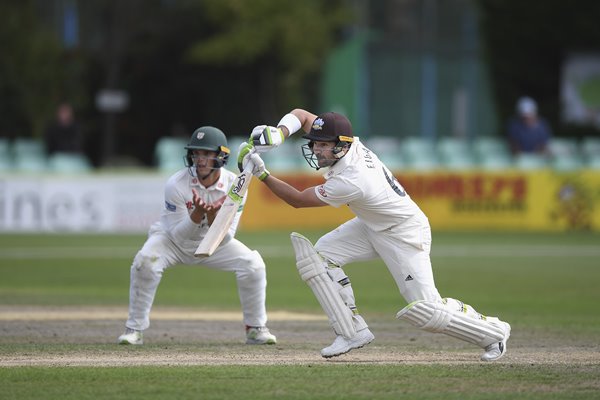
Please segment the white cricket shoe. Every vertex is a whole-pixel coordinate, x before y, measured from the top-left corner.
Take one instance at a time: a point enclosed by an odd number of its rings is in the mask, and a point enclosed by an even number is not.
[[[258,345],[267,344],[276,344],[276,336],[270,333],[269,329],[265,326],[259,327],[254,327],[246,326],[246,344],[260,344]]]
[[[348,352],[353,349],[361,348],[374,340],[374,336],[368,328],[365,328],[355,334],[350,340],[339,334],[331,345],[322,349],[321,352],[322,357],[327,358],[335,357]]]
[[[143,336],[142,331],[136,330],[130,328],[126,328],[125,333],[118,337],[118,344],[127,345],[143,345]]]
[[[507,347],[507,340],[509,339],[511,331],[511,326],[505,322],[501,322],[504,326],[505,335],[503,340],[499,342],[493,343],[485,347],[485,351],[481,357],[481,361],[494,361],[499,359],[506,353]]]

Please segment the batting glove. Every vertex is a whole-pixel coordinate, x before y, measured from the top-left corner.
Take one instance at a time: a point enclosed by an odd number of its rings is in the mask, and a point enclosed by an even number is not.
[[[255,127],[251,133],[249,142],[255,147],[258,153],[263,153],[269,151],[274,148],[277,147],[283,143],[285,138],[283,133],[281,129],[276,127],[264,125],[260,125]]]
[[[255,152],[255,149],[253,145],[246,142],[242,142],[239,147],[238,150],[238,154],[237,163],[239,171],[242,172],[244,167],[246,163],[244,159],[247,159],[249,154]]]
[[[271,173],[266,169],[264,162],[258,153],[253,152],[245,159],[250,161],[254,164],[254,168],[252,172],[254,176],[258,178],[260,181],[264,181]]]

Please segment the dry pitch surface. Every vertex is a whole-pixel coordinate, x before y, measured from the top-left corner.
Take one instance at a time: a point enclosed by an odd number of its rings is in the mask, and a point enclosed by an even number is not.
[[[394,315],[368,319],[376,340],[366,347],[329,360],[321,358],[318,350],[330,344],[334,337],[324,316],[270,311],[269,327],[278,337],[278,344],[270,346],[245,346],[241,314],[233,312],[198,312],[193,310],[155,307],[152,312],[152,326],[145,332],[145,346],[120,346],[115,344],[118,336],[122,332],[127,313],[126,308],[72,307],[46,307],[0,306],[0,366],[53,366],[210,365],[307,365],[341,363],[376,364],[419,364],[423,363],[466,364],[479,363],[480,349],[442,335],[423,332],[395,319]],[[537,331],[515,325],[508,346],[508,354],[497,363],[525,365],[547,364],[600,365],[600,344],[595,340],[587,340],[549,331]]]

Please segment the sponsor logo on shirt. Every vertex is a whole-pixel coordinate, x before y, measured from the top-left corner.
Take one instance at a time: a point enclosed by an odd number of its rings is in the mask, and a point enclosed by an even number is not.
[[[176,207],[175,205],[170,203],[167,201],[165,201],[165,206],[168,211],[174,212],[176,211]]]
[[[317,189],[320,195],[324,197],[327,197],[327,194],[323,186],[324,185],[319,185]]]

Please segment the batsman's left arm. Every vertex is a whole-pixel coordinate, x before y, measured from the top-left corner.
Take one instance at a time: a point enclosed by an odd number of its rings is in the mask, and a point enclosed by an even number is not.
[[[266,168],[263,159],[256,153],[252,153],[246,158],[254,164],[253,174],[261,181],[265,183],[270,190],[277,196],[293,207],[297,208],[314,207],[319,207],[328,205],[316,196],[315,187],[308,188],[301,191],[287,183],[271,175]]]
[[[319,207],[329,205],[318,198],[315,192],[315,187],[310,187],[301,191],[292,186],[286,182],[279,179],[270,174],[263,181],[270,190],[272,192],[278,197],[294,208]]]

